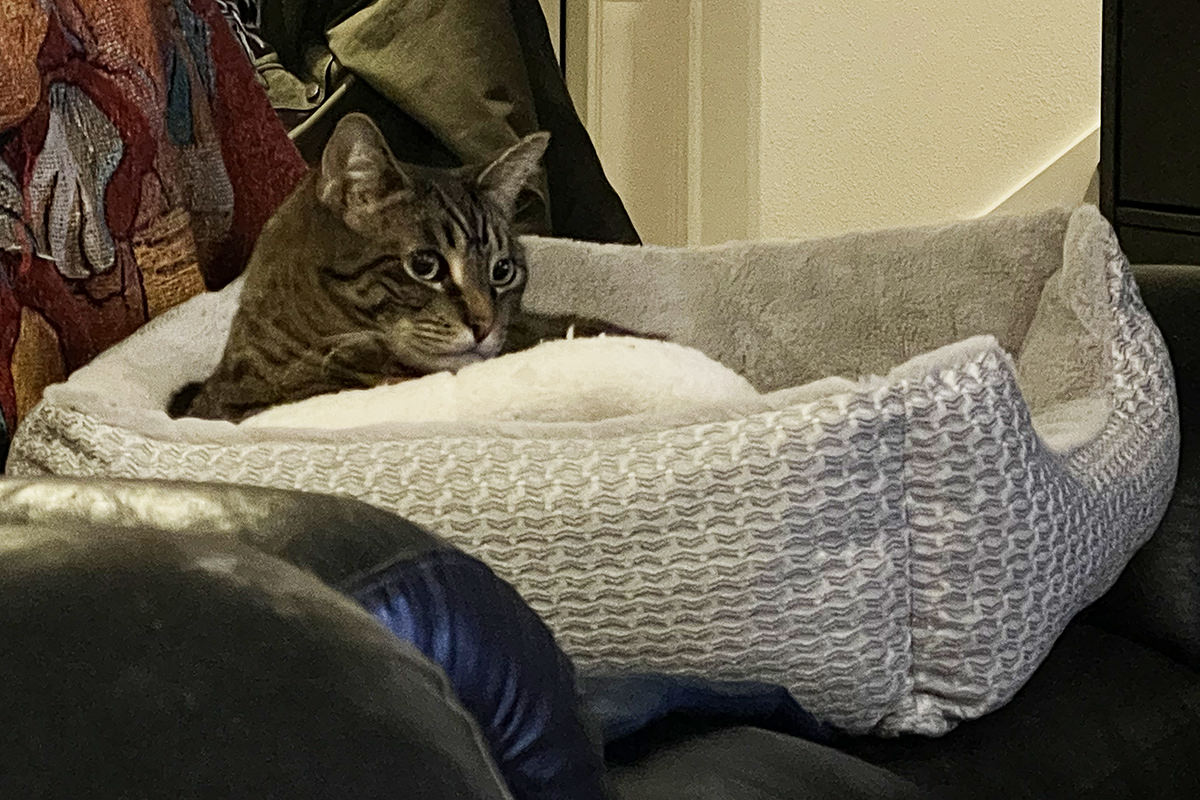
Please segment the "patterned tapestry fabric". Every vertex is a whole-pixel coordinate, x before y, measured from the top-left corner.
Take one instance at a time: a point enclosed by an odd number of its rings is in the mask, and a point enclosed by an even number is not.
[[[0,4],[0,246],[0,407],[9,430],[36,404],[45,386],[59,380],[160,312],[207,288],[222,287],[240,272],[260,228],[305,169],[213,0],[6,0]]]
[[[879,277],[906,282],[907,302],[887,305],[899,333],[895,354],[929,346],[869,378],[825,380],[772,393],[768,410],[724,409],[688,422],[636,415],[597,422],[388,425],[347,430],[257,429],[201,420],[169,420],[163,412],[174,389],[213,368],[242,284],[192,299],[52,390],[14,438],[11,469],[20,474],[189,479],[280,487],[355,496],[429,527],[487,563],[518,589],[582,669],[679,673],[782,684],[813,714],[851,732],[939,734],[1006,703],[1035,670],[1073,615],[1104,592],[1159,522],[1174,485],[1180,435],[1174,380],[1163,338],[1146,311],[1111,228],[1093,207],[1027,219],[987,219],[933,229],[862,234],[813,242],[742,244],[687,250],[528,239],[532,297],[551,312],[550,295],[623,297],[630,323],[663,312],[657,291],[669,291],[708,339],[704,350],[758,382],[832,367],[834,355],[821,356],[820,330],[793,335],[818,309],[803,301],[829,273],[852,270],[863,291],[839,295],[830,316],[853,317]],[[905,271],[934,271],[927,283],[939,291],[959,276],[958,303],[937,292],[919,296]],[[849,357],[873,351],[865,341],[826,331]],[[779,351],[764,359],[764,346],[777,330],[792,331]],[[553,287],[531,282],[540,266],[556,269]],[[1003,299],[975,271],[1011,288]],[[880,280],[881,297],[895,296],[893,286]],[[971,338],[945,344],[946,331]],[[776,303],[749,302],[765,291]]]

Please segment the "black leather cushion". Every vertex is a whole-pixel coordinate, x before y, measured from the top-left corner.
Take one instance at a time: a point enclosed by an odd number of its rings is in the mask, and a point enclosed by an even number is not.
[[[0,798],[329,798],[509,798],[497,768],[489,758],[473,719],[457,702],[443,674],[406,643],[395,638],[349,600],[293,566],[227,538],[133,527],[0,524],[0,717]]]
[[[1200,798],[1200,674],[1149,648],[1090,625],[1076,623],[1069,626],[1041,667],[1008,705],[980,719],[968,722],[941,738],[849,739],[837,743],[842,749],[904,777],[942,797],[981,800],[989,798],[1052,800],[1059,798]]]
[[[485,566],[422,528],[390,513],[349,498],[241,486],[171,482],[43,478],[0,481],[0,523],[115,526],[134,530],[153,525],[165,538],[209,537],[218,532],[232,544],[242,543],[301,568],[354,599],[401,640],[410,643],[446,673],[458,701],[478,720],[485,743],[517,798],[599,798],[606,795],[603,760],[590,738],[578,704],[573,669],[544,624],[512,588]]]
[[[659,727],[655,745],[630,763],[613,764],[609,774],[622,800],[674,800],[681,797],[714,800],[896,800],[925,796],[916,787],[896,775],[822,745],[762,729],[739,727],[684,735],[685,723],[675,728],[669,725]]]

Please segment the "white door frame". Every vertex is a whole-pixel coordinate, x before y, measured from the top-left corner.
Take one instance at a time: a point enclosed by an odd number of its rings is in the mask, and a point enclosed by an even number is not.
[[[702,244],[755,237],[758,231],[757,197],[758,189],[757,157],[759,126],[758,0],[561,0],[564,68],[569,91],[607,169],[627,181],[635,181],[640,174],[663,176],[649,166],[666,158],[680,160],[674,185],[620,187],[636,224],[643,205],[660,209],[653,214],[658,230],[642,232],[662,244]],[[651,140],[630,146],[627,120],[617,120],[633,107],[652,107],[657,75],[646,74],[604,76],[603,70],[630,68],[628,42],[609,42],[609,53],[600,32],[623,29],[604,24],[619,16],[628,19],[630,3],[642,5],[645,14],[672,13],[680,18],[668,22],[686,42],[676,46],[678,68],[670,85],[684,90],[662,100],[673,108],[672,129]],[[626,138],[616,143],[606,140],[606,120],[620,128]],[[662,214],[663,207],[672,208],[673,214]],[[624,98],[624,90],[637,96]]]

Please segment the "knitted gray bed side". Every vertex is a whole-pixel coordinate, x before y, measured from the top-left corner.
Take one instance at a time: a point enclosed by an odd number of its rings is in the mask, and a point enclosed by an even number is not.
[[[852,732],[939,734],[1005,703],[1033,672],[1073,614],[1103,592],[1154,529],[1172,491],[1178,452],[1178,422],[1172,375],[1163,340],[1143,306],[1115,239],[1105,244],[1102,303],[1084,313],[1104,342],[1104,393],[1111,409],[1101,430],[1076,448],[1052,451],[1038,434],[1017,384],[1017,367],[993,340],[967,342],[953,358],[820,400],[734,419],[619,436],[378,436],[369,440],[283,437],[278,441],[232,437],[210,442],[145,433],[87,406],[86,399],[50,395],[20,426],[9,462],[13,473],[210,480],[349,494],[426,524],[491,564],[545,618],[566,651],[586,667],[699,673],[708,677],[763,680],[785,685],[810,711]]]
[[[914,692],[877,725],[877,733],[946,733],[956,720],[974,718],[1007,702],[1037,667],[1072,616],[1110,588],[1131,556],[1157,528],[1173,490],[1178,462],[1178,414],[1174,378],[1164,341],[1141,301],[1128,263],[1113,237],[1107,244],[1108,287],[1114,304],[1105,356],[1112,412],[1100,434],[1067,454],[1051,452],[1036,435],[1015,381],[984,369],[930,378],[908,396],[905,467],[906,517],[911,539],[909,569]]]

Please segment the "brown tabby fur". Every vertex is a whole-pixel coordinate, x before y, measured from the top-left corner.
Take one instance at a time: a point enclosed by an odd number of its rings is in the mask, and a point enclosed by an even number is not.
[[[321,164],[304,179],[264,227],[248,265],[243,291],[220,364],[206,381],[183,388],[172,403],[171,414],[237,421],[271,406],[345,388],[362,388],[462,366],[563,334],[568,325],[577,324],[582,335],[615,329],[591,321],[518,315],[526,268],[523,250],[510,228],[518,194],[536,168],[549,138],[544,132],[527,137],[486,166],[444,170],[397,163],[371,120],[354,113],[341,121],[325,149]],[[509,274],[504,259],[516,270],[512,282],[496,283]],[[441,273],[429,281],[417,277],[438,266]]]

